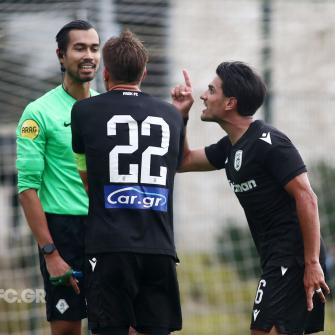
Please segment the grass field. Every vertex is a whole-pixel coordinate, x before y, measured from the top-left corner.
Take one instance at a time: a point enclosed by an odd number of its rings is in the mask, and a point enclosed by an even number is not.
[[[256,280],[240,280],[235,269],[216,260],[212,256],[204,254],[193,255],[186,255],[180,254],[181,263],[178,267],[178,272],[182,302],[183,318],[184,320],[183,329],[179,334],[186,335],[215,335],[219,334],[234,335],[249,334],[249,328],[252,308],[257,282]],[[335,300],[328,300],[324,335],[335,335]]]
[[[177,267],[179,279],[183,314],[183,330],[177,334],[186,335],[234,335],[249,334],[250,315],[257,283],[256,279],[241,280],[236,269],[221,262],[211,254],[180,254],[181,264]],[[21,334],[29,335],[33,334],[46,335],[50,333],[44,319],[45,312],[43,303],[38,306],[31,304],[9,304],[0,299],[0,335]],[[325,330],[324,335],[335,335],[335,300],[328,300]],[[37,332],[26,332],[31,328],[42,328],[45,330]],[[87,335],[87,330],[82,333]]]

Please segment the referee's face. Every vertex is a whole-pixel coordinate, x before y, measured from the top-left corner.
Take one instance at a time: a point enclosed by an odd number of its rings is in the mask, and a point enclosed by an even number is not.
[[[213,80],[208,86],[207,90],[202,94],[200,98],[202,99],[204,104],[206,108],[202,111],[201,120],[204,121],[220,122],[226,109],[226,98],[223,93],[222,88],[222,81],[217,75]]]
[[[69,33],[69,42],[66,51],[61,60],[65,68],[65,75],[76,82],[87,82],[93,80],[99,65],[100,59],[100,51],[99,38],[97,33],[93,28],[88,30],[71,30]]]

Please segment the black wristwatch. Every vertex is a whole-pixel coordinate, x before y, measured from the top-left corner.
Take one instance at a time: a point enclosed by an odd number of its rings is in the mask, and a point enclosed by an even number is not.
[[[55,245],[52,243],[44,245],[40,248],[43,255],[49,255],[55,251],[56,249]]]

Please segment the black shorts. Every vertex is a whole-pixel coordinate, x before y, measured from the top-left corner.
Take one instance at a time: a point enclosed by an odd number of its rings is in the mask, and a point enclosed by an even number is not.
[[[303,283],[304,267],[296,264],[289,267],[275,266],[269,266],[265,267],[257,288],[251,319],[251,329],[269,332],[274,325],[281,334],[299,335],[313,333],[324,330],[324,305],[316,293],[313,299],[314,307],[311,312],[307,312],[307,307],[306,296]]]
[[[106,254],[87,255],[86,268],[86,275],[88,315],[89,328],[95,333],[103,334],[109,332],[117,334],[127,334],[128,327],[131,326],[141,333],[147,333],[166,334],[172,331],[181,329],[182,322],[178,283],[177,281],[176,266],[174,258],[164,255],[141,254],[133,253],[110,253]]]
[[[85,228],[86,216],[63,215],[53,214],[46,214],[49,230],[57,249],[64,261],[70,265],[72,269],[84,272],[84,265],[85,259],[84,246]],[[87,314],[83,279],[79,279],[79,286],[81,293],[77,295],[71,286],[55,286],[50,283],[48,274],[44,257],[39,250],[40,260],[40,267],[44,283],[44,288],[46,292],[46,312],[48,321],[61,320],[75,321],[85,318]]]

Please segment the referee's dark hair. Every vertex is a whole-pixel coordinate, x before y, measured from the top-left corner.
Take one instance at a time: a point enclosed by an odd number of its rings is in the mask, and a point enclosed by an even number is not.
[[[68,46],[69,40],[69,32],[72,30],[86,30],[92,29],[96,30],[94,26],[90,23],[84,20],[75,20],[68,23],[62,27],[59,31],[56,36],[56,40],[58,48],[57,50],[58,56],[59,58],[63,56],[66,52]],[[65,73],[65,70],[62,64],[61,65],[61,71]]]
[[[235,97],[237,101],[237,112],[243,116],[252,116],[263,103],[265,98],[267,89],[265,84],[259,75],[254,72],[249,66],[242,62],[235,62],[223,62],[216,68],[216,73],[222,81],[222,86],[223,94],[227,97]]]
[[[103,57],[104,65],[114,83],[138,83],[141,79],[148,61],[148,52],[142,43],[135,34],[128,30],[124,30],[119,37],[112,37],[106,42],[103,48]]]

